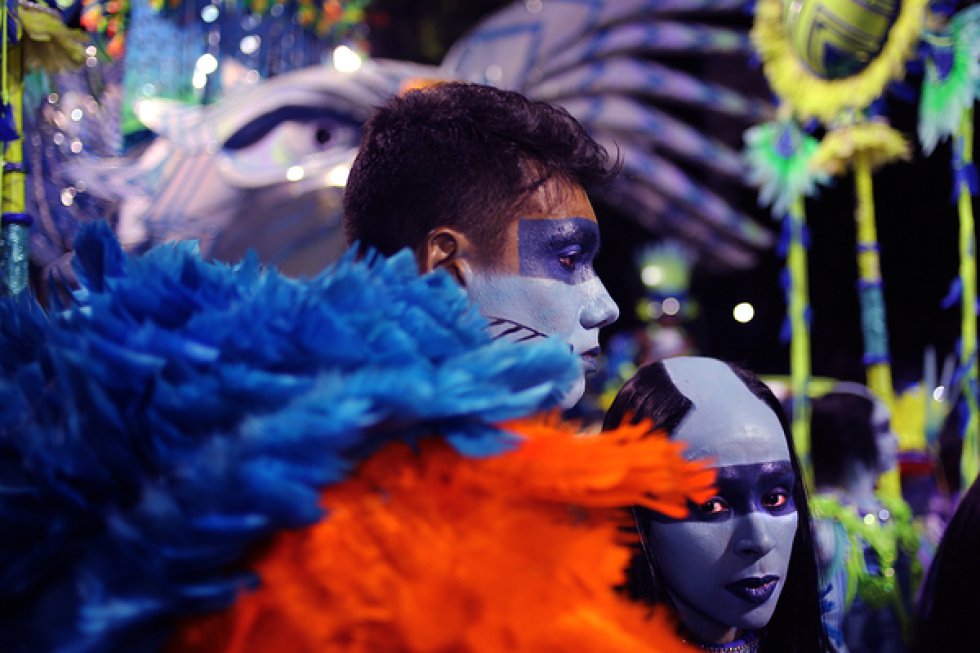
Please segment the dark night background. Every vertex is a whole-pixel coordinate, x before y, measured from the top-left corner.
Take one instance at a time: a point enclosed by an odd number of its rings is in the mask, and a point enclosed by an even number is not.
[[[940,360],[955,348],[960,319],[958,307],[943,309],[940,305],[958,271],[958,223],[952,192],[950,145],[947,141],[926,160],[916,147],[912,161],[885,166],[874,177],[875,206],[894,380],[897,390],[921,378],[924,350],[934,345]],[[856,277],[853,179],[849,176],[835,179],[806,209],[811,238],[809,261],[813,374],[861,381],[864,377]],[[789,350],[779,337],[786,309],[779,278],[784,265],[774,250],[761,255],[756,266],[746,271],[720,274],[701,264],[693,270],[691,293],[701,307],[698,317],[687,326],[701,353],[742,362],[762,374],[786,374],[789,370]],[[449,46],[484,15],[510,3],[497,0],[377,0],[371,5],[371,56],[438,63]],[[630,264],[639,246],[654,239],[648,232],[611,208],[597,203],[603,234],[603,249],[595,267],[622,309],[623,316],[603,337],[640,324],[632,308],[644,292],[636,265]],[[761,71],[749,62],[708,58],[695,61],[676,59],[667,63],[761,96],[768,93]],[[779,226],[755,203],[755,191],[720,182],[712,188],[776,232]],[[887,113],[893,125],[915,143],[915,106],[890,95],[886,99]],[[740,149],[743,126],[711,116],[712,135]],[[732,319],[732,308],[742,300],[753,303],[757,317],[746,325]],[[749,28],[751,16],[731,16],[729,24]],[[922,77],[913,71],[905,82],[915,89]]]

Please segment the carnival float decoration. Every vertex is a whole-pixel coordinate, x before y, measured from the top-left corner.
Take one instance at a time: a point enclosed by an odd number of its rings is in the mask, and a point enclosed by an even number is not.
[[[742,2],[553,0],[515,3],[488,17],[451,47],[439,66],[364,57],[352,40],[337,43],[326,64],[266,72],[250,58],[222,58],[214,48],[201,53],[193,67],[212,103],[191,106],[144,94],[134,82],[135,115],[155,136],[123,156],[89,156],[90,148],[55,165],[63,187],[74,189],[74,210],[86,199],[116,210],[115,227],[126,247],[137,250],[174,238],[198,238],[206,255],[234,261],[251,247],[265,260],[292,274],[312,274],[344,249],[339,227],[340,203],[346,170],[358,144],[360,126],[376,104],[414,84],[445,80],[465,80],[492,84],[564,106],[624,163],[624,172],[615,186],[598,192],[598,196],[658,234],[676,237],[698,251],[710,253],[703,264],[731,270],[748,267],[773,241],[769,231],[710,188],[722,184],[743,185],[744,165],[735,150],[704,133],[685,116],[724,115],[746,126],[769,117],[769,104],[718,84],[706,82],[665,62],[681,57],[700,62],[721,56],[748,59],[753,51],[746,30],[712,25],[743,10]],[[44,265],[65,265],[57,247],[49,247]],[[237,46],[253,47],[252,32],[230,40]],[[275,18],[273,2],[256,30]],[[85,211],[78,210],[74,222],[86,219]],[[128,34],[141,28],[131,20]]]
[[[88,38],[81,30],[68,28],[63,21],[61,12],[56,2],[4,2],[0,10],[0,22],[2,26],[2,62],[0,66],[0,141],[4,150],[0,160],[0,212],[2,219],[0,250],[0,295],[17,295],[28,287],[28,275],[30,228],[34,218],[26,210],[24,141],[23,96],[25,74],[32,70],[42,69],[51,73],[79,66],[84,59],[83,48]]]
[[[976,477],[976,389],[975,268],[970,190],[974,174],[970,156],[972,108],[976,92],[976,12],[970,8],[947,20],[953,8],[920,0],[853,2],[846,0],[805,0],[797,2],[762,0],[756,4],[752,38],[762,60],[766,77],[780,101],[780,122],[754,128],[746,134],[747,150],[756,182],[762,185],[761,203],[772,203],[774,215],[802,215],[802,204],[793,201],[811,193],[814,183],[786,175],[764,161],[787,161],[786,150],[799,157],[802,177],[820,175],[820,181],[852,172],[855,184],[858,282],[868,386],[891,407],[895,406],[873,199],[873,173],[879,166],[910,157],[909,140],[890,126],[880,102],[892,84],[904,78],[908,63],[924,61],[927,75],[922,87],[919,131],[922,148],[928,154],[940,138],[961,134],[954,169],[960,208],[962,313],[961,378],[973,409],[964,433],[966,478]],[[798,317],[806,303],[805,264],[799,264],[806,240],[789,236],[790,250],[798,253],[788,262],[790,320],[793,328],[794,429],[801,452],[808,449],[804,414],[809,370],[808,324]],[[897,475],[881,480],[892,494],[898,493]],[[767,133],[793,134],[793,138],[762,138]]]

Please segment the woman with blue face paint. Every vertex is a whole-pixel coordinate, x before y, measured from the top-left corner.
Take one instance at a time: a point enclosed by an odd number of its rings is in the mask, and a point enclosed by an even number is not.
[[[817,574],[806,494],[783,410],[767,386],[751,373],[711,358],[679,357],[644,366],[620,391],[606,415],[604,428],[612,428],[626,419],[652,421],[652,427],[687,445],[686,458],[707,460],[717,471],[717,495],[701,505],[691,505],[687,519],[673,520],[639,508],[633,510],[641,545],[629,572],[626,590],[636,599],[669,605],[677,612],[683,637],[704,650],[795,653],[832,651],[821,623]]]

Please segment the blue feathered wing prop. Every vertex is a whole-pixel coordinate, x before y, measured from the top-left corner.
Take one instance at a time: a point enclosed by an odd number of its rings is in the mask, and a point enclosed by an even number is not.
[[[257,581],[242,567],[243,556],[278,530],[310,524],[323,517],[317,503],[320,489],[343,479],[356,463],[385,443],[439,433],[468,455],[492,454],[508,447],[510,440],[492,424],[553,406],[578,372],[578,363],[561,342],[517,345],[488,339],[483,322],[448,274],[419,275],[411,253],[356,262],[351,254],[316,279],[297,281],[260,267],[254,256],[235,266],[202,261],[193,243],[164,245],[137,259],[124,254],[105,224],[84,229],[76,243],[76,274],[82,285],[71,308],[44,311],[28,298],[0,303],[0,639],[6,651],[152,651],[165,641],[173,617],[228,606],[240,589]]]

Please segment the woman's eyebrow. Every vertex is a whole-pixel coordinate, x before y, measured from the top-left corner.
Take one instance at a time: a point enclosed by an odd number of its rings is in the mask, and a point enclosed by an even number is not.
[[[748,481],[754,483],[761,479],[781,478],[795,474],[789,460],[783,461],[770,461],[758,463],[724,466],[716,468],[717,481],[719,484],[723,482],[735,483]]]

